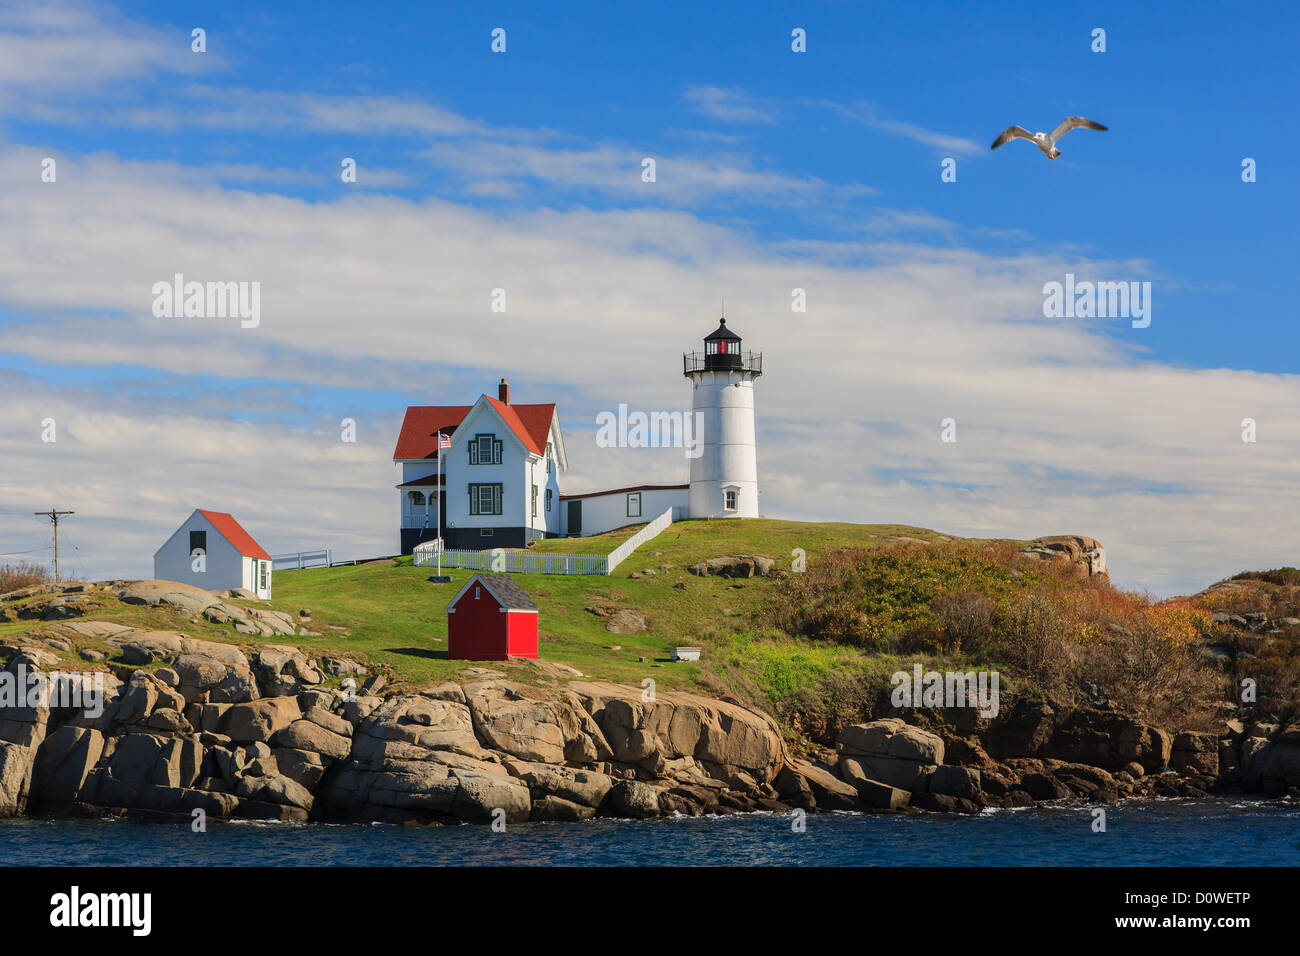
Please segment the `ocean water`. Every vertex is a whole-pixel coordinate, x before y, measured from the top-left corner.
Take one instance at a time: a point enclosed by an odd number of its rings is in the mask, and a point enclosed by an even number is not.
[[[18,819],[0,822],[0,865],[175,865],[196,866],[467,865],[787,866],[1072,865],[1203,865],[1300,866],[1300,805],[1290,801],[1267,803],[1243,800],[1136,801],[1106,808],[1106,832],[1095,832],[1092,805],[1044,806],[970,816],[922,814],[900,816],[839,813],[807,815],[805,833],[793,832],[790,816],[772,813],[648,821],[594,820],[581,823],[511,825],[498,834],[485,826],[417,827],[381,825],[210,823],[206,833],[193,833],[188,824],[148,824],[117,820]]]

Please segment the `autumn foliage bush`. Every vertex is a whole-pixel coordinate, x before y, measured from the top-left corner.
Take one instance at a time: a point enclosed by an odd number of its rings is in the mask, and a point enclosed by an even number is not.
[[[1209,627],[1208,616],[1190,600],[1162,602],[1081,577],[1066,565],[1022,561],[1016,544],[961,541],[873,550],[846,549],[809,563],[807,572],[791,575],[770,607],[770,623],[789,634],[813,640],[852,645],[871,652],[949,657],[976,666],[997,669],[1024,689],[1040,691],[1058,700],[1081,703],[1106,699],[1155,719],[1187,724],[1191,715],[1208,713],[1222,688],[1202,660],[1200,634]]]
[[[34,585],[49,583],[53,579],[49,569],[43,566],[28,562],[0,566],[0,594]]]

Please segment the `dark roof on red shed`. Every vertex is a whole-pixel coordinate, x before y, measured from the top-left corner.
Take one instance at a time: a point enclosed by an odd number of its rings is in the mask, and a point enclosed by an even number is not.
[[[507,574],[478,573],[473,576],[447,606],[448,611],[473,587],[476,581],[482,584],[489,592],[500,606],[508,609],[538,612],[539,608],[513,578]]]

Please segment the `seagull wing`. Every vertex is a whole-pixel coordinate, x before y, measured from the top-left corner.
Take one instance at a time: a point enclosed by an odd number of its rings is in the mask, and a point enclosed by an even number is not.
[[[1019,125],[1013,125],[1004,130],[1000,135],[993,143],[990,148],[995,149],[1013,139],[1019,138],[1034,141],[1031,133]]]
[[[1064,135],[1073,129],[1082,128],[1102,131],[1106,131],[1108,127],[1080,116],[1073,116],[1065,119],[1048,137],[1047,141],[1049,146],[1053,145]]]

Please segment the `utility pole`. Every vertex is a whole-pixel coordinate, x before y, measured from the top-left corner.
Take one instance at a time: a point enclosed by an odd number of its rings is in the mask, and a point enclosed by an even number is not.
[[[52,509],[47,512],[36,512],[34,515],[48,517],[52,520],[53,526],[54,550],[53,568],[54,580],[57,582],[59,576],[58,567],[58,524],[60,517],[75,514],[75,511],[60,511]]]

